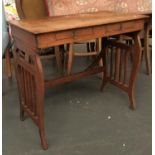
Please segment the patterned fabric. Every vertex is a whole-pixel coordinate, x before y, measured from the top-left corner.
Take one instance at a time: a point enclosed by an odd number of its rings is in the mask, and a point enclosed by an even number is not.
[[[150,0],[45,0],[47,5],[48,11],[50,16],[66,15],[70,14],[74,14],[88,12],[94,12],[104,10],[114,11],[123,12],[143,12],[152,10],[152,1]]]
[[[48,10],[50,16],[65,15],[81,13],[88,12],[94,12],[102,10],[110,10],[110,11],[114,10],[114,5],[111,4],[113,4],[115,0],[46,0],[46,2]]]
[[[115,11],[120,12],[136,12],[134,13],[139,12],[146,12],[152,10],[152,0],[116,0],[117,2],[115,5]]]

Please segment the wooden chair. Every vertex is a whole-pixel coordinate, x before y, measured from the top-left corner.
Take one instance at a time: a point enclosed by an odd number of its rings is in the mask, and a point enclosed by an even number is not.
[[[66,57],[67,63],[67,74],[71,74],[72,67],[74,58],[74,56],[78,56],[79,58],[79,56],[83,57],[88,56],[93,56],[98,54],[99,50],[100,49],[95,49],[95,48],[98,43],[97,44],[98,39],[94,40],[81,42],[76,42],[73,44],[67,45],[67,54],[66,52],[67,58]],[[76,5],[76,2],[73,0],[70,2],[59,2],[59,0],[56,4],[56,1],[50,0],[44,0],[46,6],[48,11],[48,15],[51,16],[58,16],[69,15],[73,15],[77,13],[78,15],[79,11],[73,11],[74,7],[71,5],[69,4],[73,3],[73,5]],[[73,49],[73,45],[76,44],[85,44],[87,48],[86,49],[85,51],[77,52],[76,53]],[[59,7],[59,11],[54,11],[57,6],[55,5],[61,5],[62,9],[64,6],[64,10],[61,10]],[[82,10],[82,5],[81,8]],[[83,33],[85,33],[84,31]]]
[[[17,11],[20,19],[37,19],[45,17],[49,16],[48,15],[48,14],[45,4],[44,0],[15,0]],[[51,51],[52,54],[49,55],[49,53],[50,49],[41,49],[39,55],[40,55],[42,59],[47,58],[51,58],[56,57],[56,60],[58,68],[59,71],[62,72],[62,56],[60,52],[61,52],[59,47],[54,47],[54,55]]]
[[[83,44],[87,44],[87,49],[86,51],[82,51],[76,52],[74,51],[73,44],[68,44],[67,47],[67,73],[68,75],[72,73],[72,71],[74,59],[75,56],[78,57],[94,56],[98,55],[101,49],[101,46],[100,41],[102,41],[98,38],[95,40],[88,41],[86,42],[82,42]],[[102,63],[101,61],[99,65],[102,65]],[[76,44],[78,44],[77,42]]]
[[[150,23],[146,23],[144,30],[139,34],[141,42],[142,55],[142,59],[141,57],[142,61],[144,57],[144,59],[146,68],[146,74],[150,75],[151,73],[151,61],[150,46],[150,41],[149,43],[150,38],[152,38],[151,32],[152,30],[152,26],[151,28]],[[130,45],[133,44],[133,39],[130,37],[122,35],[121,37],[120,35],[120,37],[122,41],[126,41],[126,43]],[[131,54],[131,59],[133,59],[132,56]]]
[[[139,36],[140,36],[141,41],[142,57],[142,58],[144,57],[146,69],[146,74],[149,74],[147,75],[151,74],[151,56],[149,46],[149,39],[152,38],[152,35],[150,35],[150,32],[152,32],[152,25],[151,27],[152,23],[151,25],[152,21],[152,11],[141,12],[137,10],[132,10],[132,8],[130,8],[131,6],[128,9],[133,11],[130,11],[130,12],[146,15],[150,17],[148,21],[145,24],[144,30],[141,32]],[[133,38],[123,35],[119,36],[119,38],[122,38],[120,39],[127,42],[127,44],[131,44],[133,42]]]

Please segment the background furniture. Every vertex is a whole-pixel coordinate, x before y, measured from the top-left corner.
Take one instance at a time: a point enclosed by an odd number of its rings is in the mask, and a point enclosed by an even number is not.
[[[7,75],[10,79],[12,76],[11,65],[10,50],[11,43],[8,31],[8,27],[7,27],[5,15],[4,11],[4,7],[2,3],[2,51],[4,56],[5,54],[6,64],[6,69]]]
[[[30,19],[35,19],[44,17],[48,16],[45,5],[43,0],[32,0],[34,1],[30,0],[15,0],[16,6],[20,19],[25,19],[23,18]]]
[[[47,7],[49,16],[58,16],[76,14],[81,13],[102,11],[104,10],[126,13],[144,13],[144,14],[149,11],[152,10],[152,0],[105,0],[83,0],[85,1],[77,0],[72,0],[68,1],[62,0],[45,0]],[[146,22],[145,31],[142,36],[141,34],[141,39],[144,40],[144,45],[143,52],[145,57],[146,69],[147,74],[150,74],[151,72],[151,67],[150,56],[147,43],[148,38],[147,40],[148,35],[146,34],[148,30],[146,28],[148,24]],[[127,44],[132,43],[133,41],[133,39],[127,36],[123,36],[119,36],[115,37],[118,38],[122,40],[127,42]],[[71,71],[71,66],[73,58],[71,58],[70,57],[68,68],[68,73],[72,72]],[[91,43],[92,46],[91,51],[94,51],[94,47],[99,43],[93,42],[95,43]],[[83,51],[83,55],[82,53],[81,56],[85,56],[89,53]],[[77,54],[73,52],[72,57],[74,57],[74,55],[76,55],[80,56],[81,55],[77,53]],[[87,47],[91,46],[88,44],[87,43]],[[89,51],[89,49],[86,50]]]
[[[71,74],[73,66],[74,58],[76,56],[78,57],[93,56],[97,55],[100,51],[101,49],[99,47],[99,39],[96,38],[96,40],[84,40],[84,42],[76,42],[72,45],[67,45],[67,74]],[[47,0],[43,0],[47,3],[46,4],[48,12],[48,14],[50,17],[57,16],[72,15],[86,12],[88,11],[84,10],[82,2],[81,4],[77,3],[82,1],[68,1],[70,2],[64,1]],[[87,46],[87,47],[86,51],[81,51],[75,52],[74,49],[74,44],[86,44]],[[83,34],[88,32],[82,32]],[[99,63],[102,65],[102,62]],[[95,2],[94,0],[93,4]]]
[[[143,53],[142,56],[144,56],[145,60],[146,68],[146,73],[149,75],[151,72],[151,59],[149,47],[149,37],[150,37],[149,33],[150,25],[152,18],[152,0],[121,0],[117,0],[117,1],[115,9],[116,12],[136,13],[147,15],[151,18],[145,23],[144,31],[141,32],[140,35],[142,43],[142,47],[141,48]],[[133,42],[132,38],[125,36],[121,36],[121,39],[124,40],[129,43],[129,42],[131,43]]]
[[[141,59],[143,60],[143,56],[144,57],[146,69],[146,74],[150,75],[151,73],[151,56],[150,51],[151,53],[150,48],[150,38],[152,38],[152,34],[151,36],[152,30],[152,25],[151,27],[152,21],[152,11],[147,11],[149,12],[142,12],[144,13],[139,12],[137,13],[147,15],[149,18],[145,23],[144,29],[141,31],[139,35],[141,40],[141,45],[142,55]],[[121,37],[120,35],[120,40],[122,41],[126,41],[127,44],[133,44],[133,40],[132,38],[128,36],[122,35]],[[131,57],[132,59],[132,54]]]
[[[149,16],[149,20],[145,23],[145,27],[144,29],[143,36],[142,34],[144,44],[143,51],[145,57],[146,71],[146,72],[148,75],[151,74],[152,67],[151,66],[151,61],[150,46],[150,38],[152,38],[152,11],[150,11],[143,14]],[[152,43],[151,44],[152,46]]]
[[[15,0],[16,4],[17,11],[20,18],[21,19],[39,19],[45,17],[47,17],[48,16],[47,11],[45,4],[43,0]],[[41,49],[38,51],[41,57],[44,58],[51,58],[56,57],[56,60],[58,68],[58,69],[61,73],[63,68],[62,61],[62,55],[61,51],[62,52],[59,48],[60,47],[54,47],[56,48]]]
[[[92,56],[96,56],[100,53],[101,49],[100,47],[102,46],[100,44],[101,40],[99,38],[95,40],[91,40],[93,41],[88,43],[87,41],[85,44],[87,44],[87,46],[91,46],[90,51],[89,50],[87,51],[82,51],[78,52],[80,51],[76,52],[75,53],[74,48],[73,44],[68,44],[67,47],[67,73],[69,76],[72,72],[73,65],[74,59],[75,56],[79,57]],[[102,62],[101,60],[99,64],[102,66]],[[84,34],[86,32],[83,32],[83,36]],[[84,45],[84,41],[83,43]]]

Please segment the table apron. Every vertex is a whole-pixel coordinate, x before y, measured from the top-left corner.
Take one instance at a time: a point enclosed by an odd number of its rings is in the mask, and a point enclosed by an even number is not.
[[[70,30],[55,32],[48,33],[44,34],[40,34],[36,36],[37,43],[37,47],[40,48],[45,48],[53,46],[55,46],[68,43],[72,43],[81,41],[85,41],[93,39],[102,37],[106,37],[120,34],[127,33],[131,32],[138,31],[144,28],[144,20],[138,20],[134,21],[129,21],[118,23],[114,23],[105,25],[95,26],[84,28]]]

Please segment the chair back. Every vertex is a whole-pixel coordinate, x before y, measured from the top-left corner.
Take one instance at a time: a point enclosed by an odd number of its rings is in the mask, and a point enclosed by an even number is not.
[[[46,5],[44,0],[15,0],[17,11],[20,19],[25,19],[23,18],[30,19],[35,19],[44,17],[48,16],[48,11],[47,13]]]

